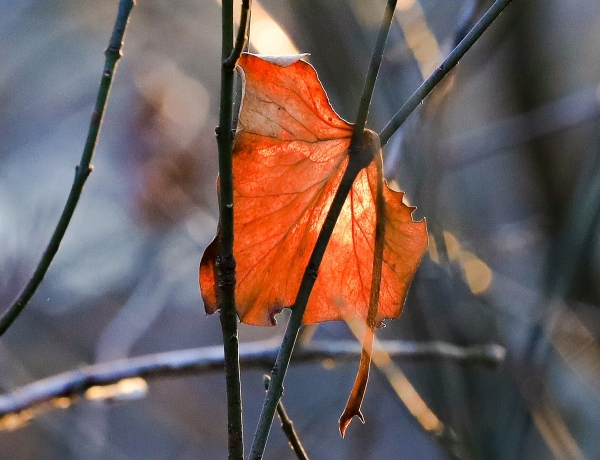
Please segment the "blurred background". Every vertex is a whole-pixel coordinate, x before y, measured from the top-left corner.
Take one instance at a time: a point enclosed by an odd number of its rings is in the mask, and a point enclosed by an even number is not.
[[[440,442],[411,415],[390,383],[389,374],[373,371],[363,408],[367,424],[353,423],[342,441],[337,424],[355,376],[357,362],[292,365],[283,400],[312,459],[600,459],[600,240],[600,2],[593,0],[516,0],[385,147],[386,177],[405,191],[418,216],[427,216],[431,245],[415,277],[403,316],[377,333],[380,338],[424,341],[444,340],[461,345],[497,343],[507,348],[506,361],[497,368],[436,362],[396,362],[453,438]],[[27,383],[86,364],[163,351],[220,344],[219,317],[205,317],[197,285],[198,260],[216,230],[216,127],[219,101],[220,5],[214,0],[139,0],[133,11],[91,175],[57,257],[33,301],[0,342],[0,387],[3,394]],[[69,192],[83,146],[118,1],[60,0],[0,0],[0,307],[8,307],[30,277],[50,237]],[[0,457],[14,459],[216,459],[226,458],[226,411],[223,375],[214,374],[152,380],[145,398],[109,403],[85,399],[65,410],[50,410],[23,424],[0,424]],[[383,0],[290,1],[255,0],[250,51],[270,54],[308,52],[335,110],[352,122],[385,4]],[[399,0],[367,125],[378,132],[492,2],[469,0]],[[263,399],[262,371],[243,371],[245,436],[249,446]],[[275,421],[264,458],[295,459]],[[314,339],[335,340],[353,337],[345,324],[329,323],[310,331]],[[275,328],[240,327],[242,341],[282,336],[285,312]]]

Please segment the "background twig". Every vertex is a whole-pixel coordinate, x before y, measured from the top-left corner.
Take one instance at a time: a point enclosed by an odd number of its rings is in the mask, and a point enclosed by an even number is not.
[[[0,335],[3,335],[23,310],[37,290],[60,246],[62,240],[71,220],[86,181],[92,170],[91,162],[95,151],[102,121],[117,64],[122,55],[121,49],[130,14],[135,2],[131,0],[120,0],[117,16],[109,44],[105,52],[106,59],[94,110],[92,114],[86,141],[80,162],[76,169],[74,181],[66,203],[53,234],[47,247],[31,278],[16,300],[0,318]]]
[[[81,394],[92,386],[113,384],[123,379],[134,377],[152,378],[220,371],[223,367],[224,355],[222,346],[207,347],[160,353],[86,366],[37,381],[0,396],[0,416],[21,411],[27,408],[57,397]],[[433,359],[449,360],[464,365],[474,365],[495,366],[503,361],[505,353],[503,348],[494,344],[462,347],[442,342],[429,342],[381,341],[381,349],[396,359],[429,361]],[[297,350],[294,358],[297,363],[317,362],[324,359],[333,359],[339,362],[358,359],[361,352],[361,345],[354,341],[314,341]],[[245,343],[240,345],[240,363],[247,368],[255,368],[268,369],[277,355],[279,348],[279,339]]]
[[[393,117],[383,129],[379,135],[380,136],[381,146],[385,145],[396,131],[423,100],[452,69],[457,65],[459,61],[464,55],[511,2],[513,0],[496,0],[494,3],[465,37],[454,49],[444,61],[420,86]]]

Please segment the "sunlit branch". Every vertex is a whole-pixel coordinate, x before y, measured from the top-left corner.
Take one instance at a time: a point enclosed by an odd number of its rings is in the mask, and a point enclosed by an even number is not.
[[[37,381],[0,396],[0,416],[18,412],[58,397],[68,397],[84,394],[90,387],[110,385],[127,378],[140,377],[150,379],[159,377],[209,373],[223,370],[224,356],[222,346],[208,347],[165,352],[92,365],[83,367]],[[392,359],[416,361],[446,360],[461,365],[480,365],[494,367],[503,361],[506,352],[502,347],[493,344],[462,347],[443,342],[380,341],[381,347]],[[359,359],[362,345],[354,341],[314,341],[296,350],[294,357],[296,363],[313,363],[325,360],[341,362]],[[246,368],[267,369],[271,367],[279,349],[279,339],[242,343],[240,347],[240,364]]]

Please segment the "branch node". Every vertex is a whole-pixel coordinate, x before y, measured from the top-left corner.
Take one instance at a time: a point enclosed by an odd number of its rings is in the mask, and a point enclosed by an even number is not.
[[[221,255],[216,258],[215,264],[219,281],[218,283],[219,287],[230,286],[235,286],[236,282],[235,271],[236,273],[236,263],[235,259],[233,255]]]
[[[315,280],[317,279],[318,275],[318,268],[316,263],[310,261],[307,272],[309,276]]]
[[[94,110],[91,117],[91,123],[94,124],[98,124],[101,122],[102,114],[99,110]]]
[[[111,57],[116,59],[116,60],[120,59],[123,55],[122,50],[121,52],[121,47],[123,44],[122,40],[119,44],[119,46],[115,46],[111,45],[107,47],[104,53],[107,58]]]

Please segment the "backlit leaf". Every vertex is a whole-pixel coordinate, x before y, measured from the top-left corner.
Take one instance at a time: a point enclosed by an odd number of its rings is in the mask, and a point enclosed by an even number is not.
[[[238,63],[244,91],[233,151],[234,237],[234,256],[237,262],[235,296],[236,308],[241,321],[248,324],[266,326],[275,325],[275,315],[287,307],[292,307],[311,254],[332,201],[349,161],[349,148],[353,127],[337,116],[331,107],[314,69],[299,56],[261,57],[244,53]],[[402,204],[403,194],[389,189],[382,176],[381,148],[376,134],[366,129],[362,146],[374,154],[374,161],[360,171],[345,202],[324,255],[315,284],[303,316],[303,324],[335,320],[361,321],[366,327],[359,370],[352,392],[340,421],[341,436],[354,416],[363,420],[360,408],[368,379],[374,330],[386,318],[397,318],[401,312],[408,287],[427,245],[426,222],[412,222],[411,213],[415,209]],[[219,251],[219,234],[204,252],[200,267],[200,284],[206,312],[213,313],[218,309],[219,289],[216,276]]]
[[[248,324],[267,326],[275,324],[274,315],[283,308],[292,306],[304,271],[330,204],[348,162],[348,148],[353,128],[334,112],[312,66],[296,56],[269,60],[245,53],[239,60],[244,91],[233,153],[234,199],[234,255],[237,262],[236,307],[241,321]],[[376,166],[375,162],[360,172],[346,201],[318,272],[318,276],[303,318],[304,324],[357,317],[366,321],[369,302],[376,216],[375,199],[377,184]],[[412,222],[411,209],[402,203],[402,193],[394,192],[385,186],[383,191],[386,205],[386,233],[377,324],[384,318],[395,318],[400,314],[408,286],[427,244],[425,222]],[[205,252],[200,266],[200,284],[207,314],[218,310],[215,264],[219,242],[218,235]]]

